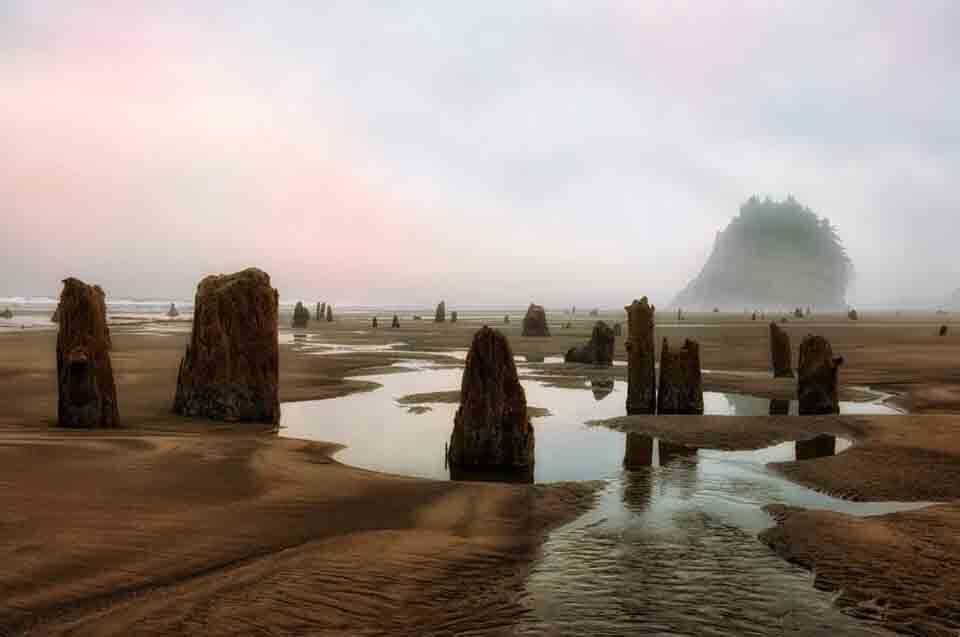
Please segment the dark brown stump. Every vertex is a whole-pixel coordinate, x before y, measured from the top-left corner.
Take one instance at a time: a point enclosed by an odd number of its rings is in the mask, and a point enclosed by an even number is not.
[[[769,413],[771,416],[776,415],[789,415],[790,400],[772,399],[770,403]]]
[[[186,416],[199,416],[215,420],[278,423],[280,416],[278,393],[278,293],[271,285],[269,275],[257,269],[251,268],[231,275],[208,276],[201,281],[198,287],[191,340],[180,366],[173,411]]]
[[[793,378],[794,374],[792,368],[792,349],[789,334],[782,329],[776,323],[770,322],[770,342],[771,360],[774,378]]]
[[[565,362],[570,362],[595,365],[604,365],[609,366],[613,364],[615,340],[614,332],[604,321],[597,321],[593,328],[590,341],[585,344],[570,349],[565,356]]]
[[[522,335],[526,337],[549,337],[550,333],[544,307],[531,303],[523,320]]]
[[[654,449],[654,439],[650,436],[638,433],[627,433],[623,466],[627,470],[638,470],[649,467],[653,465]]]
[[[798,386],[799,411],[801,415],[832,414],[839,413],[839,399],[838,395],[839,369],[843,362],[843,357],[834,358],[830,343],[822,337],[810,335],[804,339],[799,351]]]
[[[309,312],[303,304],[298,301],[293,311],[292,324],[292,328],[306,328],[309,322],[310,316]]]
[[[592,378],[590,382],[591,384],[591,390],[596,401],[599,401],[605,398],[613,392],[615,386],[615,382],[613,378]]]
[[[460,401],[448,450],[448,461],[451,467],[463,469],[532,467],[534,463],[534,430],[527,412],[525,393],[519,381],[512,350],[505,336],[498,331],[485,326],[475,334],[466,361],[462,381]]]
[[[649,304],[646,296],[639,301],[634,300],[632,304],[625,308],[628,315],[628,336],[625,344],[628,360],[628,393],[626,401],[627,414],[655,414],[656,405],[655,347],[654,342],[655,308]]]
[[[119,419],[116,390],[109,351],[111,344],[106,318],[105,294],[99,286],[90,286],[74,278],[65,279],[58,309],[59,327],[56,350],[58,387],[58,425],[65,427],[117,427]]]
[[[702,414],[704,409],[701,371],[698,343],[687,339],[680,350],[671,350],[667,338],[663,338],[660,360],[660,379],[658,391],[658,414]]]
[[[810,439],[795,442],[796,454],[796,461],[805,460],[836,455],[836,437],[831,435],[822,434]]]

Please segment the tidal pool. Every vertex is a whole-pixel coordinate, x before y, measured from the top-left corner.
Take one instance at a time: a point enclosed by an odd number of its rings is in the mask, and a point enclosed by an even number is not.
[[[445,480],[451,476],[444,462],[444,450],[451,433],[456,404],[424,402],[431,410],[410,412],[411,405],[400,405],[397,399],[412,394],[459,389],[463,369],[433,366],[429,361],[408,361],[395,366],[410,369],[409,373],[398,373],[359,377],[383,385],[374,391],[326,400],[286,403],[282,406],[281,435],[298,438],[333,441],[346,445],[336,458],[349,465],[389,473]],[[584,388],[550,387],[539,381],[523,381],[529,405],[547,409],[551,414],[533,420],[536,433],[536,460],[534,480],[540,482],[612,478],[619,474],[624,456],[625,434],[599,426],[587,426],[585,422],[623,416],[627,383],[600,375],[592,380],[584,380]],[[705,413],[712,415],[768,415],[771,411],[771,400],[745,395],[714,392],[704,392]],[[840,406],[844,413],[898,413],[881,403],[845,403]],[[796,404],[787,408],[796,412]]]
[[[527,612],[517,619],[516,634],[583,635],[659,634],[664,635],[864,635],[887,634],[875,625],[847,616],[833,605],[833,594],[814,589],[811,573],[783,561],[756,538],[758,533],[773,523],[762,507],[776,503],[870,515],[920,508],[925,503],[856,503],[830,497],[788,481],[765,466],[770,462],[799,460],[844,452],[852,442],[831,435],[749,451],[722,451],[681,447],[637,433],[623,433],[584,422],[623,415],[626,383],[599,376],[579,389],[548,387],[537,381],[523,381],[529,405],[549,409],[550,415],[533,420],[536,431],[535,481],[605,480],[593,509],[569,524],[551,532],[531,570],[520,599]],[[382,384],[379,390],[329,400],[284,404],[280,435],[341,442],[348,446],[336,456],[346,464],[389,473],[447,480],[444,454],[457,404],[424,403],[431,410],[413,414],[396,399],[412,394],[458,389],[462,370],[436,367],[426,360],[398,364],[414,372],[361,377]],[[706,393],[704,410],[709,414],[763,415],[772,412],[770,400],[736,394]],[[842,405],[847,412],[897,413],[879,402]]]

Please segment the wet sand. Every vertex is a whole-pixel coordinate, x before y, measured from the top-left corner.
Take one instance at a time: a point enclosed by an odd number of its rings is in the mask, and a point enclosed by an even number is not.
[[[114,329],[114,359],[124,430],[101,432],[55,431],[54,333],[0,333],[3,355],[0,366],[0,563],[0,633],[173,634],[188,633],[439,634],[507,632],[522,610],[514,598],[545,532],[583,511],[591,502],[592,485],[523,486],[441,482],[386,476],[343,466],[329,458],[336,445],[285,440],[251,427],[182,419],[169,413],[177,370],[187,335],[142,335]],[[825,432],[852,436],[858,445],[840,456],[778,466],[785,475],[809,486],[860,499],[960,501],[960,418],[921,415],[960,410],[960,337],[934,337],[937,316],[818,326],[810,320],[787,324],[795,345],[810,330],[826,335],[847,362],[841,374],[845,383],[901,392],[897,400],[914,413],[905,417],[769,418],[658,418],[629,424],[672,441],[720,448],[751,447]],[[763,536],[782,556],[816,570],[819,583],[855,596],[880,591],[892,609],[901,599],[909,610],[882,616],[890,627],[920,626],[931,635],[957,621],[956,563],[949,571],[910,556],[957,556],[958,504],[865,520],[805,511],[776,512],[784,521]],[[411,354],[380,352],[312,356],[286,345],[281,348],[281,401],[334,397],[375,387],[346,377],[381,372]],[[671,339],[699,338],[705,369],[765,372],[767,365],[766,325],[722,315],[712,324],[666,328]],[[401,349],[428,352],[465,348],[479,323],[437,324],[404,320],[402,329],[371,331],[366,318],[308,327],[315,340],[343,344],[405,343]],[[506,329],[516,353],[555,356],[588,338],[592,320],[582,319],[548,339],[521,338],[518,315]],[[705,388],[735,390],[775,397],[787,389],[759,374],[707,374]],[[924,592],[926,624],[917,624],[919,600],[907,588]],[[592,372],[564,370],[566,376]]]

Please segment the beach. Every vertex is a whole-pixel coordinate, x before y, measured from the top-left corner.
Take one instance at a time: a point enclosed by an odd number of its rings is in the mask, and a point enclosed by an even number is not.
[[[0,634],[512,634],[519,620],[533,612],[519,594],[547,535],[589,509],[602,485],[595,481],[518,485],[419,479],[350,467],[337,461],[340,440],[289,439],[268,427],[181,418],[171,411],[178,366],[189,335],[185,328],[156,333],[157,320],[114,329],[111,355],[117,383],[121,428],[73,432],[56,428],[55,331],[26,330],[0,333],[3,355],[0,365],[0,516]],[[771,469],[797,484],[856,501],[937,502],[936,506],[863,519],[839,513],[770,507],[775,525],[760,536],[778,555],[817,573],[810,585],[840,592],[837,607],[861,609],[865,600],[883,608],[868,619],[885,628],[931,635],[960,626],[959,579],[960,485],[960,424],[950,415],[960,409],[960,336],[936,336],[943,317],[932,314],[895,316],[892,312],[849,323],[836,315],[784,323],[795,344],[810,331],[827,337],[845,361],[841,373],[844,400],[866,400],[866,389],[891,395],[885,402],[906,412],[897,416],[851,415],[798,418],[769,416],[629,417],[615,427],[692,448],[752,449],[826,433],[849,437],[854,447],[836,456],[773,464]],[[448,354],[463,351],[485,319],[462,318],[457,324],[402,319],[401,329],[370,329],[370,316],[358,315],[297,329],[311,348],[285,328],[281,331],[280,396],[282,403],[335,398],[378,389],[363,377],[406,372],[396,364],[414,358],[457,369],[462,364]],[[686,322],[658,321],[657,337],[700,342],[705,389],[784,400],[793,396],[794,384],[769,378],[767,324],[739,314],[688,315]],[[595,371],[553,360],[588,337],[594,318],[579,315],[568,330],[551,324],[551,338],[521,338],[518,316],[502,328],[517,355],[531,359],[529,377],[579,387]],[[627,368],[616,365],[603,373],[622,379]],[[599,318],[624,321],[621,313],[609,312]],[[620,338],[615,357],[625,360]]]

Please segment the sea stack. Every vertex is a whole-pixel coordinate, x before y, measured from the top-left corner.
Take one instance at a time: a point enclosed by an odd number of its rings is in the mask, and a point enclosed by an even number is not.
[[[180,366],[173,411],[186,416],[199,416],[215,420],[278,423],[280,415],[278,392],[279,353],[278,348],[278,292],[272,287],[269,275],[254,267],[233,274],[208,276],[201,281],[197,290],[191,339]]]
[[[572,348],[566,353],[565,362],[580,363],[594,365],[613,365],[615,338],[614,331],[604,321],[597,321],[593,328],[590,341],[577,347]]]
[[[315,320],[319,322],[323,320],[325,316],[325,304],[321,303],[322,302],[317,302],[315,312]]]
[[[105,294],[99,286],[90,286],[75,278],[67,278],[58,305],[59,327],[56,350],[58,387],[58,424],[63,427],[116,427],[119,420],[116,390],[109,351],[111,344],[106,318]]]
[[[166,315],[169,318],[177,318],[180,314],[176,307],[174,303],[171,303]]]
[[[13,316],[13,312],[8,308],[6,308],[2,311],[0,311],[0,319],[12,319],[14,315]]]
[[[801,415],[835,414],[839,412],[838,386],[839,382],[839,368],[843,362],[843,357],[834,358],[831,345],[824,337],[809,335],[804,340],[799,348],[798,387],[799,411]]]
[[[702,414],[704,409],[701,371],[698,342],[687,339],[680,350],[670,350],[668,339],[663,338],[660,360],[660,378],[658,392],[658,414],[678,414],[691,415]]]
[[[789,335],[775,323],[771,321],[770,326],[770,340],[771,360],[773,372],[775,378],[794,378],[792,367],[792,350]]]
[[[441,301],[437,306],[435,313],[435,322],[440,323],[445,322],[446,318],[446,309],[445,302]]]
[[[542,306],[531,303],[523,320],[522,332],[522,336],[529,337],[550,337],[550,332],[547,322],[545,310]]]
[[[948,332],[948,326],[946,325],[942,325],[939,330],[939,337],[943,337],[947,336]]]
[[[628,393],[626,401],[627,414],[654,414],[656,409],[655,345],[654,344],[655,307],[649,304],[647,297],[643,297],[640,301],[634,300],[630,306],[624,307],[628,315],[628,336],[625,344],[628,360]]]
[[[458,312],[456,311],[452,311],[451,314],[451,318],[450,322],[455,324],[458,320]]]
[[[372,327],[373,329],[377,329],[378,327],[378,319],[375,315],[372,319]]]
[[[534,430],[527,412],[525,393],[519,381],[512,350],[506,337],[498,331],[485,326],[476,333],[467,356],[462,381],[460,401],[448,450],[448,461],[451,467],[462,469],[531,469],[534,463]]]
[[[852,321],[858,321],[859,319],[859,314],[857,310],[855,309],[850,309],[848,313],[848,319]]]
[[[510,319],[509,315],[505,315],[503,321],[505,325],[510,323]]]
[[[329,322],[333,322],[334,320],[332,309],[332,304],[327,304],[325,308],[326,317],[326,321]]]
[[[622,326],[620,322],[618,322],[613,325],[613,332],[615,337],[623,335],[622,334]]]
[[[400,322],[397,314],[393,315],[392,323],[391,328],[396,329],[400,328]]]
[[[292,328],[306,328],[308,324],[310,317],[309,311],[306,308],[302,303],[298,301],[293,311],[292,324]]]

